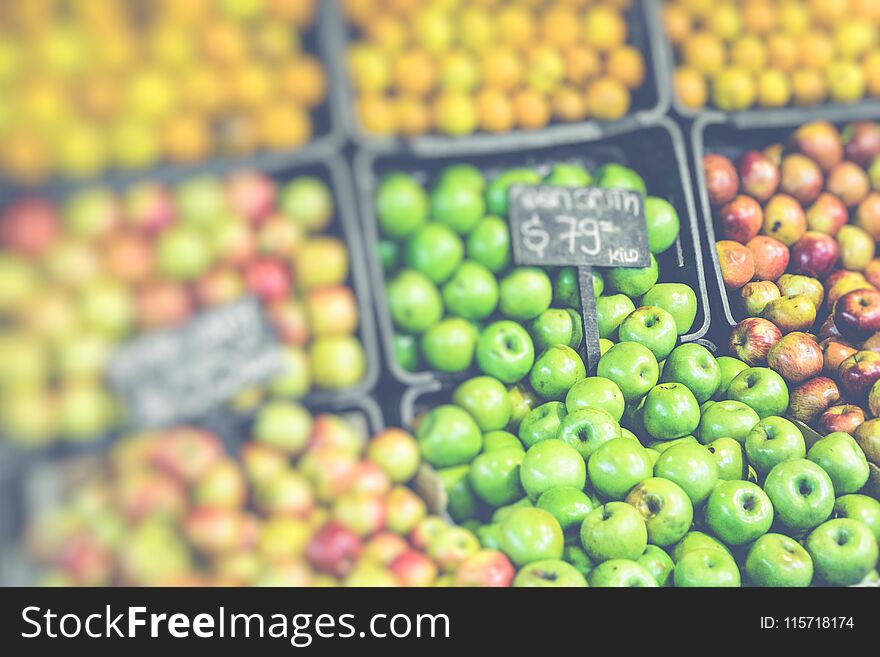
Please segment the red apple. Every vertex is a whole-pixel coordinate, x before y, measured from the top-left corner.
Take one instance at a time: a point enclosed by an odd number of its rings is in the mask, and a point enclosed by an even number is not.
[[[281,260],[270,257],[261,257],[248,264],[245,270],[245,279],[248,289],[262,299],[269,302],[283,299],[289,296],[292,284],[290,271]]]
[[[106,271],[112,276],[128,284],[137,285],[146,281],[154,271],[154,253],[149,242],[138,233],[130,232],[119,232],[109,236],[103,245],[103,251]]]
[[[186,287],[182,284],[169,281],[160,281],[149,284],[141,289],[136,300],[137,317],[138,325],[144,329],[156,329],[168,327],[180,324],[190,317],[193,311],[192,301]]]
[[[331,522],[322,527],[313,537],[306,548],[306,557],[313,567],[324,572],[329,573],[337,577],[343,577],[350,572],[361,556],[363,549],[362,541],[355,533],[340,524]]]
[[[509,587],[516,574],[516,570],[506,555],[499,551],[484,549],[466,558],[460,565],[456,573],[455,586],[504,587]]]
[[[300,468],[313,482],[318,498],[323,501],[329,501],[335,499],[350,489],[355,477],[358,460],[344,447],[326,446],[316,449],[311,449],[305,453],[299,462]]]
[[[832,236],[836,235],[840,228],[848,222],[848,212],[846,207],[838,197],[823,191],[806,211],[806,217],[809,230],[824,233]]]
[[[346,450],[353,456],[359,455],[364,447],[365,439],[349,422],[337,415],[330,413],[319,413],[313,417],[312,429],[309,441],[309,449],[317,449],[325,447],[334,447]]]
[[[336,499],[332,507],[331,516],[335,522],[349,529],[357,535],[363,537],[368,536],[385,528],[386,522],[386,515],[384,501],[381,495],[369,493],[347,492]]]
[[[218,260],[236,267],[241,267],[247,264],[255,255],[257,251],[257,238],[250,225],[240,218],[231,216],[224,219],[216,226],[212,228],[211,236],[213,240],[214,252]]]
[[[815,377],[804,382],[792,390],[789,405],[789,412],[795,418],[806,423],[811,423],[829,408],[840,401],[840,394],[837,384],[831,379],[827,377]]]
[[[843,145],[840,134],[832,124],[825,121],[813,121],[802,125],[791,135],[790,142],[793,149],[813,160],[825,171],[829,171],[843,159]]]
[[[751,280],[755,272],[754,258],[751,251],[740,243],[729,240],[723,240],[716,243],[716,250],[723,281],[728,289],[738,289]]]
[[[783,275],[789,265],[790,255],[788,247],[777,239],[763,235],[759,235],[747,242],[747,248],[752,252],[755,265],[755,278],[759,280],[775,281]]]
[[[835,304],[840,297],[849,292],[857,290],[870,290],[874,287],[869,283],[861,272],[851,271],[841,269],[835,271],[826,278],[827,294],[827,298],[826,302],[829,309],[833,309]]]
[[[740,157],[738,170],[742,183],[743,192],[762,202],[767,200],[777,191],[780,180],[780,175],[778,164],[774,164],[765,154],[758,151],[751,150],[746,152]]]
[[[244,470],[250,483],[256,487],[260,487],[285,471],[288,465],[288,456],[279,449],[255,442],[248,442],[241,448],[241,459]]]
[[[859,204],[855,212],[855,224],[866,231],[876,241],[880,241],[880,193],[876,192],[870,192]]]
[[[863,409],[858,406],[851,404],[839,404],[831,407],[822,414],[818,420],[817,429],[822,435],[826,435],[830,433],[841,432],[852,434],[864,423],[865,417]]]
[[[776,284],[771,281],[754,281],[748,283],[740,289],[740,304],[743,311],[746,316],[755,317],[759,316],[768,303],[773,300],[781,297],[780,291]]]
[[[880,258],[874,258],[865,268],[863,273],[865,278],[872,286],[876,287],[880,286]]]
[[[170,476],[157,471],[143,470],[133,472],[117,480],[114,495],[120,510],[128,521],[135,523],[154,515],[168,519],[181,518],[187,509],[187,497],[185,489],[180,482]]]
[[[432,585],[436,579],[438,572],[436,564],[423,553],[413,549],[409,549],[398,556],[390,565],[390,569],[405,587],[424,587]]]
[[[876,248],[874,240],[869,233],[857,226],[849,224],[840,229],[836,237],[839,249],[840,266],[845,269],[856,271],[860,271],[866,268],[874,257]]]
[[[38,197],[25,197],[15,201],[7,207],[0,218],[0,244],[4,247],[28,256],[41,256],[61,235],[61,225],[55,206],[46,199]]]
[[[845,161],[838,164],[829,172],[826,187],[827,191],[839,197],[847,207],[853,207],[864,201],[870,190],[870,182],[866,173],[862,168],[851,162]]]
[[[109,586],[112,582],[114,560],[112,552],[96,537],[83,533],[72,536],[62,545],[56,558],[57,566],[79,586]]]
[[[772,346],[767,355],[767,362],[769,367],[774,370],[790,383],[799,383],[817,376],[823,369],[823,352],[812,336],[802,332],[795,331],[785,335]]]
[[[836,265],[839,255],[838,245],[835,239],[829,235],[820,232],[808,231],[791,249],[791,272],[818,278],[823,278],[829,274]]]
[[[295,299],[281,299],[270,304],[268,308],[269,317],[274,328],[280,339],[286,344],[298,346],[303,346],[309,342],[311,335],[308,318],[304,304],[300,301]]]
[[[304,243],[305,234],[301,226],[285,215],[277,213],[268,216],[261,225],[257,234],[257,245],[260,252],[266,254],[275,255],[283,259],[295,258]]]
[[[226,181],[226,190],[230,206],[236,213],[254,223],[260,222],[275,208],[277,188],[273,179],[261,173],[252,171],[241,171],[231,175]]]
[[[842,362],[838,369],[838,377],[841,387],[851,401],[864,401],[871,387],[880,377],[880,353],[866,350],[860,350]]]
[[[738,323],[731,333],[728,346],[728,350],[731,355],[742,360],[751,366],[758,366],[766,364],[768,353],[773,345],[782,337],[780,330],[770,321],[760,318],[746,318]]]
[[[315,495],[313,487],[306,477],[299,472],[289,468],[284,468],[267,479],[262,481],[256,491],[256,503],[259,510],[269,516],[283,515],[304,518],[308,518],[315,508]]]
[[[175,217],[175,203],[171,191],[163,184],[152,182],[143,182],[132,187],[127,194],[125,200],[125,218],[126,222],[136,228],[149,234],[154,235],[171,224]]]
[[[856,353],[858,349],[847,343],[840,338],[836,337],[830,337],[822,340],[819,345],[822,350],[823,356],[823,372],[829,376],[836,376],[840,364],[847,358]]]
[[[861,341],[880,329],[880,291],[874,290],[854,290],[843,295],[835,302],[833,312],[834,324],[843,336],[854,341]]]
[[[860,121],[846,126],[842,133],[846,159],[866,168],[880,155],[880,127],[872,121]]]
[[[806,295],[817,309],[821,307],[824,297],[824,289],[821,282],[814,278],[807,276],[796,274],[783,274],[776,282],[782,296],[801,295]]]
[[[363,557],[373,562],[381,564],[385,566],[390,566],[401,555],[410,550],[409,543],[402,537],[397,534],[387,531],[383,531],[374,535],[364,544]]]
[[[769,160],[774,167],[778,168],[781,164],[783,154],[786,152],[786,147],[783,143],[777,142],[763,148],[761,154]]]
[[[711,205],[722,205],[728,202],[736,195],[739,184],[736,169],[728,158],[715,154],[709,154],[703,157],[703,171]]]
[[[724,238],[745,244],[759,233],[763,222],[763,210],[757,201],[750,196],[738,195],[731,201],[722,206],[718,212]]]
[[[806,217],[800,203],[794,198],[786,194],[776,194],[766,204],[764,210],[764,223],[762,229],[763,234],[778,240],[787,246],[791,246],[801,239],[807,229]]]
[[[216,306],[226,304],[240,298],[245,294],[246,288],[244,280],[239,272],[231,267],[220,266],[203,275],[195,284],[195,294],[199,303],[204,306]]]
[[[241,543],[245,521],[241,513],[235,510],[219,508],[204,507],[194,509],[189,513],[184,521],[184,533],[188,541],[198,550],[210,555],[217,555],[235,550]]]
[[[792,153],[783,157],[781,165],[781,177],[780,190],[796,199],[801,204],[807,206],[817,199],[823,188],[824,179],[821,168],[815,161],[808,157],[799,153]]]
[[[247,486],[242,472],[235,460],[224,458],[211,467],[197,482],[193,491],[193,498],[197,506],[233,509],[242,509],[247,499]]]
[[[880,352],[880,332],[877,332],[868,337],[861,345],[861,349],[865,350],[874,351]]]
[[[217,436],[202,429],[191,427],[177,427],[166,431],[152,456],[154,465],[184,482],[192,483],[204,476],[219,462],[225,457],[224,446]]]
[[[349,287],[342,285],[337,285],[310,290],[306,295],[306,308],[312,333],[316,336],[340,336],[354,333],[358,325],[359,317],[357,301]]]
[[[762,313],[762,317],[774,323],[780,330],[784,334],[795,331],[806,331],[812,327],[816,319],[816,308],[811,299],[805,295],[799,294],[795,295],[783,296],[768,303]]]
[[[364,493],[380,496],[386,495],[391,489],[392,483],[388,475],[377,464],[364,460],[359,463],[356,467],[353,481],[350,490],[351,492]]]
[[[843,339],[839,331],[834,323],[833,315],[829,315],[821,325],[817,334],[817,337],[820,341],[831,338]]]

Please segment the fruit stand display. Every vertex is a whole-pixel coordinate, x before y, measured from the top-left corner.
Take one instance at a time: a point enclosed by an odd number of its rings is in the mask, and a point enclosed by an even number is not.
[[[230,165],[259,153],[285,162],[310,152],[321,152],[338,143],[339,132],[329,104],[326,39],[319,34],[319,16],[330,4],[313,0],[257,2],[77,2],[54,0],[31,3],[6,3],[0,10],[0,178],[23,184],[43,184],[48,179],[86,180],[104,173],[121,178],[160,166],[182,173],[207,160]]]
[[[73,444],[96,439],[124,423],[125,411],[105,386],[103,376],[116,346],[139,333],[171,329],[187,322],[201,309],[217,307],[249,294],[259,299],[284,348],[284,369],[263,391],[249,390],[233,403],[247,409],[265,395],[321,402],[344,401],[370,390],[379,371],[371,308],[346,167],[341,160],[331,159],[324,164],[304,165],[269,174],[243,170],[226,176],[201,174],[170,185],[149,180],[119,189],[101,186],[86,188],[61,199],[33,195],[17,198],[4,208],[0,222],[3,327],[0,337],[2,357],[2,434],[22,446],[40,447],[60,437]]]
[[[371,0],[343,0],[332,17],[334,50],[345,53],[333,72],[339,111],[353,140],[369,147],[394,148],[404,145],[419,151],[487,151],[502,144],[512,148],[563,141],[631,129],[663,114],[669,103],[669,90],[657,81],[666,79],[663,35],[653,34],[648,25],[659,21],[659,6],[655,0],[640,2],[619,1],[539,3],[518,0],[502,3],[455,3],[451,5]]]

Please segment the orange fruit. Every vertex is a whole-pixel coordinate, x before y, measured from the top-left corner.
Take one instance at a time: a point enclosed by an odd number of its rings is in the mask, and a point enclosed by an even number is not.
[[[876,0],[851,0],[850,7],[850,11],[853,16],[859,17],[864,20],[872,21],[876,23],[880,23],[880,3],[877,3]]]
[[[824,32],[814,31],[810,31],[805,33],[798,38],[798,46],[801,64],[805,67],[820,70],[825,69],[832,61],[834,54],[834,48],[833,41]]]
[[[550,120],[550,107],[546,97],[542,94],[532,89],[523,89],[514,95],[512,103],[516,124],[520,127],[528,129],[537,129],[546,126]]]
[[[745,70],[753,72],[759,72],[765,67],[767,60],[767,51],[761,38],[750,34],[746,34],[739,38],[732,44],[730,52],[732,65],[744,68]]]
[[[216,116],[228,108],[232,98],[232,94],[224,72],[213,66],[206,66],[195,68],[186,74],[181,85],[184,103],[196,111],[209,116]]]
[[[424,4],[419,0],[386,0],[386,3],[391,11],[397,12],[404,16],[409,16],[416,12]]]
[[[775,5],[765,0],[747,0],[742,9],[742,16],[744,28],[748,32],[759,35],[765,35],[771,33],[776,27],[778,18]]]
[[[865,95],[866,82],[863,70],[858,63],[846,60],[839,60],[832,63],[827,70],[827,78],[832,100],[836,102],[853,102],[861,99]]]
[[[815,23],[829,27],[834,25],[845,17],[848,10],[849,0],[809,0],[809,7],[812,19]]]
[[[880,96],[880,52],[876,51],[869,54],[864,60],[862,65],[863,73],[865,78],[868,96]]]
[[[395,89],[403,93],[421,96],[426,96],[434,89],[437,83],[438,74],[437,67],[433,59],[425,51],[417,49],[411,49],[396,56],[393,61],[393,81]]]
[[[610,51],[626,42],[628,31],[627,23],[620,13],[604,5],[598,5],[587,10],[584,20],[584,34],[586,43],[594,47],[601,52],[606,52]]]
[[[360,25],[366,24],[372,17],[376,16],[379,11],[379,0],[341,0],[342,10],[343,15],[350,21],[355,24]],[[294,2],[297,0],[289,0]]]
[[[594,48],[584,45],[575,45],[565,50],[566,75],[566,79],[572,84],[578,87],[583,87],[587,81],[599,75],[602,69],[602,64],[601,59],[598,53]]]
[[[455,50],[447,53],[441,59],[440,83],[444,88],[465,91],[473,90],[480,82],[480,70],[476,59],[468,52],[464,50]]]
[[[700,72],[692,68],[686,67],[678,67],[674,74],[674,89],[679,100],[684,107],[695,110],[705,107],[708,97],[708,90],[706,80]]]
[[[839,23],[834,30],[834,41],[836,53],[840,57],[851,59],[857,59],[876,48],[877,42],[877,26],[871,24],[863,19],[849,19]]]
[[[387,52],[397,52],[407,45],[409,37],[407,28],[401,19],[390,14],[382,14],[367,23],[364,29],[365,35],[375,44]]]
[[[715,7],[715,0],[680,0],[679,2],[689,13],[695,17],[702,18],[708,15],[708,13]]]
[[[121,167],[132,169],[145,167],[157,161],[160,157],[160,143],[152,127],[144,123],[126,117],[111,127],[109,147],[113,161]]]
[[[46,178],[53,167],[53,157],[54,150],[40,131],[24,128],[20,128],[15,131],[4,136],[0,136],[0,168],[8,173],[12,178],[30,183],[36,183]]]
[[[210,128],[202,118],[195,114],[177,113],[167,121],[162,130],[162,149],[169,159],[176,162],[192,163],[206,158],[211,152],[213,145],[213,136]]]
[[[386,89],[391,81],[391,67],[387,56],[375,46],[362,42],[355,44],[349,49],[347,58],[348,72],[353,86],[358,90],[366,92],[377,92]]]
[[[587,111],[590,117],[600,120],[616,120],[625,116],[629,109],[630,103],[630,97],[628,89],[619,81],[606,75],[591,82],[586,91],[586,96]]]
[[[757,104],[762,107],[769,108],[773,108],[784,107],[790,102],[792,93],[791,86],[788,75],[784,72],[778,69],[767,69],[760,72],[758,76],[757,87]]]
[[[716,106],[725,111],[735,111],[747,109],[754,104],[756,95],[756,86],[752,74],[744,68],[732,66],[725,69],[712,79],[712,98]]]
[[[314,23],[316,15],[317,4],[316,0],[266,0],[267,9],[271,14],[275,16],[291,22],[295,27],[301,30],[309,27]]]
[[[413,41],[416,45],[421,47],[433,54],[439,54],[448,49],[455,38],[455,28],[449,15],[442,11],[432,8],[420,11],[412,18]]]
[[[195,0],[184,2],[177,0],[161,0],[158,13],[173,22],[190,24],[202,21],[208,18],[213,11],[215,2],[211,0]],[[112,5],[116,3],[80,3],[83,4],[93,4]]]
[[[397,127],[396,109],[390,100],[380,94],[369,93],[358,97],[356,104],[356,111],[361,128],[367,133],[373,136],[388,136],[396,133]]]
[[[827,97],[828,91],[827,83],[823,75],[814,69],[803,68],[795,71],[792,76],[791,80],[792,86],[792,94],[796,105],[803,106],[810,106],[822,102]]]
[[[458,17],[457,34],[462,45],[472,50],[479,52],[491,47],[495,40],[495,28],[494,17],[479,7],[469,6],[464,9]]]
[[[532,44],[535,40],[535,18],[529,10],[517,5],[509,5],[500,10],[495,16],[496,30],[498,38],[501,43],[517,48],[524,48]]]
[[[299,36],[283,23],[278,22],[256,26],[250,36],[250,41],[255,56],[275,62],[284,60],[295,54],[300,48]]]
[[[706,75],[713,75],[719,73],[726,63],[727,53],[724,45],[717,36],[708,32],[694,32],[684,43],[682,49],[682,63]]]
[[[260,137],[256,118],[250,115],[239,114],[226,117],[218,123],[217,139],[219,148],[222,152],[238,155],[250,154],[257,150],[260,144]]]
[[[277,103],[273,102],[258,109],[256,116],[256,122],[262,144],[266,147],[273,150],[292,149],[303,145],[309,141],[312,131],[311,120],[308,114],[302,107],[288,103]]]
[[[810,27],[811,19],[808,9],[802,0],[786,0],[780,6],[778,12],[778,18],[779,24],[783,31],[794,36],[798,36],[802,34]]]
[[[63,132],[57,138],[55,146],[58,158],[58,166],[60,170],[73,177],[82,177],[95,175],[103,169],[106,164],[107,154],[107,145],[104,138],[104,130],[99,126],[82,122],[77,122],[67,126]]]
[[[480,91],[476,98],[478,119],[480,128],[485,131],[495,133],[509,132],[514,126],[515,118],[512,104],[507,95],[496,89],[485,89]]]
[[[770,66],[785,72],[791,72],[797,67],[799,59],[799,53],[797,43],[790,35],[783,33],[775,33],[768,38],[767,43],[768,58]]]
[[[220,64],[229,65],[243,61],[247,56],[248,45],[247,36],[236,23],[227,21],[215,21],[203,27],[200,32],[202,50],[208,58]]]
[[[583,94],[574,88],[566,85],[561,87],[555,92],[551,98],[551,109],[553,117],[561,121],[570,122],[582,121],[586,116],[586,101]]]
[[[671,3],[664,3],[662,7],[662,15],[665,34],[672,44],[679,45],[685,40],[690,33],[692,28],[692,19],[688,12],[679,5]]]
[[[541,34],[544,41],[553,46],[564,48],[572,45],[578,41],[580,34],[578,26],[578,14],[569,7],[560,4],[550,8],[541,16]]]
[[[228,80],[232,92],[232,96],[239,106],[252,109],[267,103],[273,97],[276,83],[268,67],[262,65],[255,62],[249,62],[230,71]]]
[[[478,117],[475,100],[467,93],[452,91],[443,91],[435,99],[432,107],[435,125],[440,132],[449,135],[465,135],[473,132],[478,127]]]
[[[526,73],[528,86],[542,93],[548,93],[554,90],[561,82],[565,75],[565,62],[559,51],[549,45],[539,44],[529,49],[527,56]]]
[[[645,78],[645,63],[642,53],[637,48],[627,45],[613,50],[608,56],[606,63],[606,73],[612,77],[618,80],[631,89],[636,89],[641,86]]]
[[[295,101],[308,108],[313,108],[319,105],[325,100],[327,91],[327,81],[325,73],[319,61],[314,57],[307,55],[303,55],[282,66],[279,72],[278,82],[284,93]]]
[[[738,37],[742,32],[743,26],[743,19],[738,7],[732,3],[726,2],[715,5],[710,13],[706,16],[706,25],[711,32],[725,41],[732,41]]]
[[[422,98],[414,96],[400,96],[396,101],[396,114],[400,134],[410,137],[425,134],[431,129],[431,113],[427,104]]]
[[[503,91],[511,91],[519,85],[523,77],[523,65],[517,53],[509,48],[500,47],[491,49],[484,53],[481,62],[481,75],[485,86]]]

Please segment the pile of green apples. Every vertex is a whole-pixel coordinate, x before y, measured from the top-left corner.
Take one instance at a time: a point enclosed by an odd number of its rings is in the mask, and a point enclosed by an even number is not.
[[[375,195],[375,210],[381,234],[380,257],[386,274],[388,307],[395,329],[393,346],[396,362],[406,370],[460,373],[475,369],[511,385],[543,371],[561,371],[582,366],[574,351],[583,339],[576,269],[527,267],[513,265],[508,222],[508,189],[515,184],[586,185],[634,189],[646,195],[646,184],[634,170],[612,162],[599,167],[593,174],[575,163],[561,163],[542,170],[523,168],[510,169],[489,179],[475,166],[463,164],[450,165],[439,173],[428,189],[414,175],[397,171],[383,176]],[[667,250],[677,240],[680,224],[675,208],[663,198],[646,196],[645,206],[652,263],[647,268],[613,268],[593,275],[600,338],[646,334],[672,349],[677,336],[689,332],[697,313],[696,295],[689,286],[678,283],[658,283],[660,274],[655,256]]]

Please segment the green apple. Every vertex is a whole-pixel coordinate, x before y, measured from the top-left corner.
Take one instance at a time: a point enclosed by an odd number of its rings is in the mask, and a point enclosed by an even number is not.
[[[384,177],[380,183],[376,193],[375,208],[380,229],[384,235],[397,239],[407,238],[425,224],[428,218],[428,201],[427,196],[421,184],[409,175],[401,172],[394,172]]]
[[[721,372],[721,380],[718,388],[713,398],[716,400],[722,400],[727,399],[729,386],[734,377],[749,367],[744,361],[730,356],[721,356],[716,359]]]
[[[745,570],[748,580],[754,585],[764,587],[808,587],[813,579],[813,564],[809,554],[797,541],[785,535],[774,533],[768,533],[758,538],[749,549],[745,563]]]
[[[439,223],[431,222],[419,228],[409,239],[405,248],[405,260],[408,267],[421,272],[437,285],[449,279],[463,261],[464,255],[464,245],[460,236],[450,228]]]
[[[625,501],[634,507],[644,519],[647,529],[649,542],[662,547],[673,544],[682,538],[690,528],[693,518],[693,506],[685,491],[674,482],[657,477],[651,477],[639,483],[627,494]]]
[[[779,463],[770,470],[764,483],[764,489],[773,504],[777,518],[785,527],[795,530],[808,530],[817,526],[829,518],[833,510],[835,500],[833,486],[830,478],[821,467],[806,459],[794,459]]]
[[[440,293],[434,283],[426,276],[420,272],[410,269],[405,269],[387,284],[388,307],[395,325],[406,332],[420,334],[438,322],[443,317],[443,306]]]
[[[497,507],[511,503],[521,498],[524,494],[520,479],[520,468],[525,454],[521,447],[507,447],[482,453],[474,458],[470,465],[469,478],[471,487],[480,498],[493,507]]]
[[[520,440],[513,434],[507,431],[500,430],[486,432],[483,436],[483,451],[484,453],[500,449],[510,448],[514,447],[524,451],[526,450]]]
[[[489,325],[480,333],[476,347],[476,362],[483,373],[494,377],[507,384],[515,383],[525,377],[530,371],[534,363],[535,355],[532,339],[522,326],[512,321],[502,320]]]
[[[835,503],[834,510],[834,516],[840,518],[850,518],[861,522],[870,528],[879,542],[880,540],[880,501],[866,495],[858,494],[849,494],[838,498]]]
[[[849,586],[860,582],[873,570],[877,567],[878,555],[878,543],[873,533],[866,525],[849,518],[838,518],[827,521],[813,530],[807,538],[805,545],[807,551],[812,559],[816,575],[829,584],[840,586]]]
[[[437,475],[443,485],[447,498],[447,510],[450,516],[458,523],[476,517],[480,510],[480,501],[470,484],[469,464],[437,469]]]
[[[556,437],[560,426],[566,415],[566,409],[563,403],[554,401],[545,403],[528,412],[519,425],[518,436],[527,449],[541,441]]]
[[[393,336],[393,342],[392,347],[395,360],[404,370],[411,372],[415,372],[423,367],[421,359],[419,340],[416,336],[404,333],[395,333]]]
[[[492,513],[491,520],[492,523],[501,524],[514,510],[522,508],[533,508],[534,505],[530,499],[526,497],[524,497],[515,502],[498,508]]]
[[[751,407],[762,418],[781,415],[788,409],[789,400],[788,389],[784,380],[779,374],[769,368],[761,367],[751,367],[740,372],[733,378],[728,387],[727,394],[729,399],[740,401]]]
[[[300,404],[276,400],[265,404],[257,415],[252,431],[253,437],[259,442],[277,449],[288,455],[294,456],[305,450],[308,444],[313,425],[311,414]]]
[[[676,587],[739,587],[741,583],[741,576],[735,561],[729,554],[717,549],[697,549],[686,552],[676,564],[673,578]]]
[[[483,548],[494,550],[501,550],[501,527],[500,523],[491,523],[478,526],[476,534]]]
[[[550,400],[563,400],[568,392],[577,382],[586,378],[586,368],[580,355],[570,347],[558,344],[547,348],[536,360],[529,376],[529,381],[533,389],[544,398]]]
[[[453,392],[452,401],[470,413],[479,427],[481,431],[485,432],[502,429],[508,425],[511,413],[511,402],[506,388],[501,382],[491,376],[478,376],[463,382],[457,386]]]
[[[497,280],[491,271],[477,262],[465,260],[443,286],[441,294],[447,309],[450,313],[472,320],[482,320],[492,314],[498,304],[499,294]]]
[[[599,446],[612,439],[621,438],[621,431],[618,423],[610,414],[599,408],[582,408],[569,413],[564,417],[558,428],[557,437],[577,449],[582,458],[587,461]]]
[[[777,464],[792,459],[803,459],[806,454],[805,442],[801,431],[790,421],[784,418],[775,416],[769,416],[761,420],[746,437],[744,447],[749,462],[755,469],[758,475],[762,478]]]
[[[484,174],[478,167],[468,164],[454,164],[446,167],[441,171],[436,180],[435,185],[439,187],[449,184],[454,184],[458,186],[480,192],[484,191],[486,186],[486,180]]]
[[[583,338],[583,331],[581,317],[571,309],[550,308],[541,313],[530,325],[530,331],[536,350],[540,352],[555,344],[560,344],[575,348],[579,346]]]
[[[722,481],[713,490],[706,504],[705,520],[712,532],[727,545],[740,545],[751,542],[769,530],[774,518],[774,510],[769,498],[763,490],[755,484],[745,481]]]
[[[555,272],[553,284],[553,303],[557,306],[567,308],[580,308],[579,281],[576,267],[560,267]],[[598,271],[594,270],[593,275],[594,290],[599,288],[599,292],[595,295],[598,297],[604,285],[604,281]]]
[[[680,229],[680,219],[673,205],[664,199],[652,196],[647,196],[644,201],[645,212],[648,235],[649,248],[652,253],[657,254],[662,253],[669,249],[678,237]]]
[[[432,190],[430,198],[430,209],[432,219],[451,228],[460,234],[466,235],[472,231],[485,214],[485,203],[482,191],[474,186],[458,184],[454,182],[445,182],[441,180]]]
[[[597,587],[635,588],[657,587],[658,583],[653,574],[637,561],[626,559],[611,559],[600,564],[590,572],[590,586]]]
[[[584,187],[591,184],[592,178],[589,172],[580,165],[568,163],[558,163],[553,165],[550,171],[544,178],[544,183],[548,185],[564,187]]]
[[[668,312],[656,306],[642,306],[629,314],[619,326],[618,333],[620,341],[626,341],[637,342],[647,347],[655,356],[659,360],[666,358],[674,348],[678,337],[677,330],[674,320]]]
[[[635,309],[635,305],[629,297],[623,294],[601,295],[596,300],[596,309],[597,329],[600,338],[617,340],[619,328],[622,323]]]
[[[549,308],[552,301],[552,284],[548,275],[542,269],[535,267],[519,267],[514,269],[500,281],[500,297],[499,308],[502,314],[511,319],[524,321],[533,319]]]
[[[829,476],[833,484],[835,497],[857,492],[868,482],[869,470],[865,454],[850,434],[842,432],[834,432],[818,440],[807,452],[807,458],[822,467]]]
[[[640,192],[644,197],[647,193],[644,181],[640,175],[632,169],[623,165],[613,162],[604,164],[597,169],[594,174],[594,184],[600,187],[615,189],[625,189]]]
[[[680,438],[669,440],[652,440],[647,443],[647,447],[661,454],[676,445],[683,444],[699,444],[697,440],[692,436],[685,436]]]
[[[649,544],[646,548],[645,552],[637,559],[637,563],[650,572],[660,587],[668,586],[671,582],[675,565],[673,561],[666,551],[656,545]]]
[[[465,411],[457,406],[447,404],[438,406],[429,411],[418,425],[415,434],[420,446],[423,458],[430,464],[436,467],[444,467],[468,463],[480,452],[482,445],[482,435],[474,419]]]
[[[692,392],[699,403],[703,404],[715,394],[721,382],[721,370],[715,358],[707,348],[697,343],[688,343],[679,346],[672,350],[666,359],[661,379],[662,382],[675,382],[683,384]]]
[[[421,351],[429,367],[442,372],[463,372],[470,368],[474,358],[478,336],[476,328],[469,321],[459,317],[447,317],[430,327],[423,334],[421,340]]]
[[[563,556],[564,561],[575,567],[584,577],[588,577],[595,566],[593,562],[583,549],[580,544],[573,544],[571,543],[565,546]]]
[[[537,499],[536,507],[546,510],[556,518],[565,533],[571,530],[578,531],[585,517],[593,508],[593,503],[582,489],[569,486],[560,486],[549,489]]]
[[[581,544],[590,558],[597,563],[612,559],[627,559],[636,560],[643,554],[647,545],[647,528],[642,517],[631,505],[621,502],[610,502],[594,509],[585,517],[580,529]]]
[[[747,436],[760,420],[758,414],[750,407],[743,402],[731,400],[723,400],[714,403],[703,411],[696,435],[703,444],[709,444],[718,438],[725,437],[732,438],[743,445]]]
[[[485,267],[495,274],[503,271],[509,266],[511,259],[511,252],[509,228],[506,221],[499,217],[490,215],[483,218],[476,226],[467,237],[466,248],[467,257]]]
[[[642,345],[632,342],[624,342],[613,345],[600,359],[597,368],[597,374],[614,382],[620,389],[627,403],[631,403],[640,399],[657,383],[659,376],[659,369],[656,358],[651,351]]]
[[[646,294],[657,282],[659,274],[656,258],[651,253],[648,267],[617,267],[609,268],[605,273],[605,281],[609,290],[621,293],[633,298]]]
[[[519,567],[534,562],[549,559],[561,559],[564,547],[564,537],[560,525],[552,515],[543,509],[533,508],[518,508],[509,514],[501,524],[501,550]]]
[[[585,408],[596,408],[604,410],[612,416],[615,421],[619,422],[622,418],[626,403],[623,394],[617,384],[609,379],[598,376],[592,376],[577,382],[568,392],[565,399],[566,407],[569,413]]]
[[[560,439],[547,439],[539,442],[528,449],[522,461],[520,469],[522,486],[529,498],[535,500],[543,493],[557,486],[570,486],[580,489],[584,488],[586,481],[586,466],[578,451]]]
[[[654,475],[675,483],[685,492],[695,508],[707,500],[711,492],[719,480],[719,467],[714,457],[705,446],[693,442],[677,443],[659,455],[654,467]]]
[[[512,432],[516,432],[525,416],[535,407],[540,404],[540,400],[535,392],[530,389],[525,383],[521,382],[508,388],[508,396],[511,402],[511,418],[507,429]]]
[[[643,422],[646,430],[653,438],[665,440],[677,438],[691,434],[698,427],[700,420],[699,404],[691,391],[681,383],[663,383],[653,387],[645,398],[643,410]]]
[[[590,458],[587,466],[592,487],[607,499],[622,500],[635,485],[651,476],[652,472],[652,463],[643,446],[625,438],[617,438],[606,442],[599,446]]]
[[[689,532],[673,547],[671,556],[674,562],[678,563],[685,554],[692,551],[706,549],[718,549],[732,558],[730,551],[724,544],[714,537],[702,532],[694,530]]]
[[[486,189],[486,199],[487,207],[490,213],[502,216],[506,216],[508,212],[508,202],[509,188],[517,184],[536,185],[541,183],[541,176],[533,170],[525,168],[515,168],[506,170],[491,181]]]
[[[522,568],[515,577],[512,584],[513,587],[588,587],[586,579],[574,566],[559,559],[549,559],[530,563]]]
[[[641,305],[656,306],[662,308],[671,314],[676,323],[678,334],[683,335],[690,331],[696,318],[697,306],[697,300],[696,295],[691,287],[682,283],[657,283],[644,294],[640,300]]]

